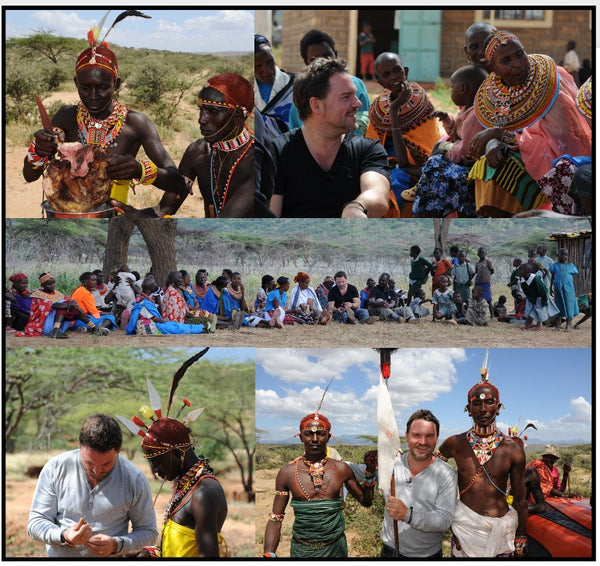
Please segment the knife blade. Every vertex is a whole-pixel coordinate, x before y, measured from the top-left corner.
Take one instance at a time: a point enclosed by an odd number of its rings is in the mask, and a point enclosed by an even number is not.
[[[55,135],[51,121],[45,108],[39,96],[35,95],[36,100],[42,123],[44,131],[52,135]]]

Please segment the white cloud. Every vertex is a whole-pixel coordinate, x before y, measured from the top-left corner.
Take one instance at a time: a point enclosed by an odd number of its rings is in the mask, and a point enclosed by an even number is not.
[[[527,433],[530,443],[535,443],[537,439],[554,442],[570,441],[580,439],[586,441],[591,441],[591,428],[592,406],[584,397],[580,396],[570,401],[571,412],[564,415],[557,419],[545,422],[537,420],[527,420],[525,424],[532,422],[536,426],[537,430],[528,429]]]
[[[457,381],[457,372],[455,364],[466,360],[465,349],[419,349],[407,350],[403,349],[395,354],[392,358],[392,372],[388,382],[393,405],[398,410],[408,409],[420,403],[426,403],[435,400],[440,394],[451,392],[452,384]]]
[[[256,363],[261,366],[266,373],[276,377],[285,383],[301,384],[327,383],[331,378],[342,379],[348,368],[362,365],[368,362],[374,362],[378,361],[378,355],[374,350],[366,349],[313,349],[308,348],[304,349],[261,349],[256,352]]]
[[[260,349],[256,351],[256,362],[268,374],[282,380],[284,391],[280,394],[272,390],[256,390],[256,412],[261,415],[268,415],[287,424],[292,419],[298,421],[315,407],[322,395],[325,385],[332,376],[336,378],[326,397],[322,412],[331,420],[333,433],[340,430],[344,434],[374,434],[376,430],[376,408],[379,354],[372,349]],[[450,391],[456,380],[455,364],[466,359],[466,352],[461,349],[413,349],[395,353],[392,358],[392,370],[389,385],[398,424],[401,431],[409,412],[424,406],[441,394]],[[366,390],[350,391],[344,388],[344,377],[348,368],[362,366]]]

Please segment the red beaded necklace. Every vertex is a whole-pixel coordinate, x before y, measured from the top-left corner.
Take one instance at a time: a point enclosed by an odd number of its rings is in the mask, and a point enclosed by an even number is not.
[[[254,139],[245,128],[238,137],[226,142],[216,142],[211,145],[210,175],[211,187],[211,194],[216,216],[219,216],[226,202],[231,180],[234,172],[237,166],[252,146],[254,142]],[[224,186],[219,187],[219,180],[222,166],[225,160],[231,152],[240,148],[244,148],[229,170]],[[221,156],[219,155],[221,166],[217,171],[215,164],[216,155],[222,152],[226,153],[225,159],[221,160]],[[223,147],[223,143],[228,143],[228,148]]]

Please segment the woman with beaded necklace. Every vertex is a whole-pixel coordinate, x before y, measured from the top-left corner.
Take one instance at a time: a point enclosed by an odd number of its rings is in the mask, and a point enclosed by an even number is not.
[[[485,54],[492,71],[477,92],[474,105],[477,119],[485,130],[476,134],[471,143],[471,151],[474,157],[482,157],[472,168],[469,178],[475,180],[476,209],[479,216],[509,216],[526,210],[540,208],[551,209],[551,205],[539,184],[540,179],[553,168],[553,161],[565,153],[572,155],[591,155],[591,130],[577,110],[575,102],[578,90],[571,76],[548,56],[539,54],[528,55],[517,37],[511,33],[496,30],[486,39]]]
[[[131,183],[151,184],[178,195],[186,191],[185,184],[173,161],[162,144],[157,129],[150,119],[143,114],[131,110],[114,97],[121,85],[116,55],[110,50],[105,42],[99,43],[91,30],[88,36],[90,46],[77,57],[75,81],[80,99],[78,104],[61,106],[52,119],[53,131],[49,132],[41,129],[34,133],[35,138],[24,161],[23,174],[27,182],[36,181],[42,174],[46,166],[57,152],[59,142],[79,142],[96,146],[108,154],[108,175],[114,181],[110,197],[126,204]],[[149,159],[136,161],[136,156],[142,146]]]

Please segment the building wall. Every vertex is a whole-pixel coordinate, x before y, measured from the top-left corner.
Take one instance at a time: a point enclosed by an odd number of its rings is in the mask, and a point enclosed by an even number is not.
[[[349,61],[352,73],[356,71],[355,41],[358,14],[358,10],[283,10],[282,69],[291,72],[302,70],[303,64],[299,54],[299,42],[304,33],[313,28],[326,30],[334,38],[339,55]],[[553,10],[553,22],[551,27],[512,27],[502,24],[503,28],[513,32],[522,40],[527,53],[546,53],[560,63],[564,55],[567,41],[573,38],[577,43],[576,49],[581,62],[585,58],[592,60],[591,10],[564,10]],[[452,9],[443,11],[442,22],[440,76],[447,78],[459,67],[467,63],[463,50],[465,30],[475,21],[476,9]]]
[[[356,18],[356,12],[352,10],[283,10],[282,59],[282,68],[289,72],[297,72],[304,68],[304,63],[300,56],[300,40],[306,32],[312,29],[319,29],[325,31],[334,38],[339,56],[347,60],[352,68],[354,64],[353,47],[349,42],[352,35],[351,30],[356,28],[356,23],[351,20]]]
[[[565,54],[567,42],[571,39],[575,40],[577,44],[576,50],[582,63],[584,58],[592,59],[592,36],[590,24],[590,10],[553,10],[553,22],[551,27],[512,27],[502,24],[501,28],[512,32],[519,37],[528,53],[542,53],[550,56],[559,64]],[[475,10],[445,10],[442,16],[442,53],[440,75],[447,78],[458,68],[467,63],[463,48],[465,31],[475,20]]]

